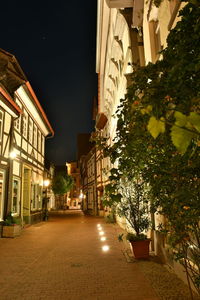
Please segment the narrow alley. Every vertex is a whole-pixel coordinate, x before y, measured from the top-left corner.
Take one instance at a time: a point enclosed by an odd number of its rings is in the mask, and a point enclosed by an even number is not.
[[[117,238],[116,225],[105,223],[104,218],[97,218],[89,216],[85,216],[80,212],[60,213],[51,214],[49,221],[30,226],[23,230],[22,235],[14,239],[4,238],[0,239],[0,300],[37,300],[41,299],[54,300],[77,300],[81,299],[92,300],[125,300],[129,299],[142,300],[154,300],[165,299],[159,297],[157,293],[151,286],[150,282],[141,270],[139,264],[135,263],[128,263],[122,251],[122,247]],[[101,242],[98,227],[99,222],[102,226],[104,233],[107,241]],[[111,248],[104,252],[101,247],[107,245]],[[173,299],[184,299],[183,295],[182,297]]]

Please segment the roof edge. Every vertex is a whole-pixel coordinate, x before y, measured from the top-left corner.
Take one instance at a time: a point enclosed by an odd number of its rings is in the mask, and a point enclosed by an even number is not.
[[[0,92],[8,101],[20,115],[22,112],[22,111],[18,106],[13,100],[0,85]]]
[[[26,80],[25,84],[31,94],[31,95],[33,98],[35,102],[35,103],[40,111],[44,119],[50,130],[52,137],[54,136],[54,131],[49,121],[48,120],[48,119],[40,103],[35,94],[35,93],[32,88],[28,80],[27,82]]]

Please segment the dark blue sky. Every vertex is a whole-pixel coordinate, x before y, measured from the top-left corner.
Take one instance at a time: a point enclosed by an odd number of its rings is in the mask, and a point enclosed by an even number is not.
[[[55,137],[46,141],[46,152],[47,158],[57,164],[63,164],[67,161],[76,160],[76,148],[77,134],[81,132],[89,132],[93,129],[92,112],[93,97],[97,95],[97,76],[95,72],[96,36],[96,0],[78,1],[59,1],[51,3],[51,1],[41,0],[40,2],[36,1],[27,2],[19,1],[12,3],[3,1],[1,5],[1,28],[0,47],[16,56],[21,66],[46,113],[49,120],[55,132]]]

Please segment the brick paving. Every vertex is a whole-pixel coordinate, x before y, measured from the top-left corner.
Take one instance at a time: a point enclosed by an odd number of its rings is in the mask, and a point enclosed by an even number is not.
[[[86,216],[79,212],[68,213],[59,214],[52,214],[48,222],[42,222],[24,229],[21,236],[13,239],[5,238],[0,238],[0,300],[63,300],[61,299],[71,300],[160,300],[137,264],[128,263],[124,255],[120,244],[117,239],[116,231],[113,225],[105,223],[104,219],[96,217]],[[97,223],[101,223],[104,231],[107,238],[106,242],[101,242],[97,227]],[[104,244],[110,245],[110,250],[104,253],[101,248]]]

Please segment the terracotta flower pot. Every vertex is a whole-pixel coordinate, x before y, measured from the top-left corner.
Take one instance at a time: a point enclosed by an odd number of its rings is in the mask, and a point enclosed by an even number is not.
[[[144,259],[149,258],[149,249],[150,239],[146,239],[146,240],[133,241],[129,242],[131,243],[134,256],[137,259]]]

